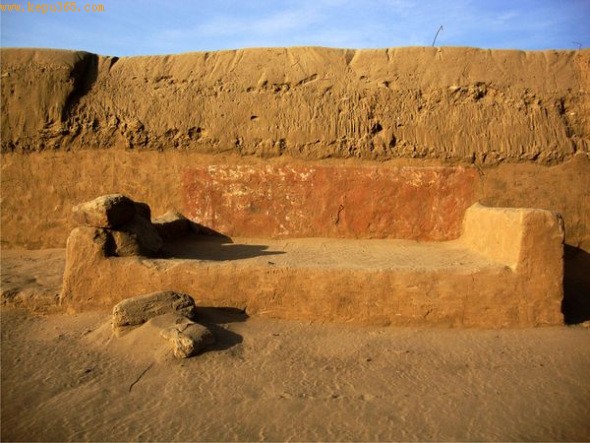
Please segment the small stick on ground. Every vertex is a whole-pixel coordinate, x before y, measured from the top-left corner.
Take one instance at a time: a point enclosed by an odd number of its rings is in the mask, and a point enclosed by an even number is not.
[[[151,363],[146,369],[144,369],[134,382],[129,386],[129,391],[130,393],[134,385],[138,383],[140,380],[147,372],[153,365],[155,363]]]

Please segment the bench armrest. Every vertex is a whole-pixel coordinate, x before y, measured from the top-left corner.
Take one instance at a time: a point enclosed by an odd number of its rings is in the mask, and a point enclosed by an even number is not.
[[[538,209],[514,208],[492,208],[476,203],[466,210],[463,223],[462,242],[472,249],[510,267],[517,272],[536,272],[540,270],[563,273],[563,244],[564,236],[563,223],[560,215],[550,211]]]

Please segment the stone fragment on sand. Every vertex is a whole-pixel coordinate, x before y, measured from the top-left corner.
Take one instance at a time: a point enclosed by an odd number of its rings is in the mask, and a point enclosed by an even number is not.
[[[160,291],[129,298],[122,301],[114,306],[112,316],[113,326],[114,330],[127,326],[140,325],[153,318],[164,314],[173,313],[191,319],[196,318],[196,306],[193,298],[186,294],[173,291]]]
[[[215,343],[215,338],[212,332],[206,326],[191,322],[185,323],[177,324],[161,331],[160,335],[171,343],[174,356],[177,358],[187,358],[195,355]]]
[[[119,256],[136,256],[138,255],[150,257],[156,256],[161,251],[163,244],[163,240],[156,229],[149,220],[141,216],[136,215],[131,221],[123,225],[112,231],[112,235],[115,243],[115,254]]]
[[[136,209],[134,202],[127,197],[121,194],[111,194],[101,196],[93,200],[74,206],[72,210],[74,219],[78,224],[101,228],[114,228],[129,222],[133,219]]]
[[[190,223],[188,219],[178,212],[174,211],[168,211],[167,213],[154,219],[153,224],[162,238],[167,241],[176,240],[190,234]]]

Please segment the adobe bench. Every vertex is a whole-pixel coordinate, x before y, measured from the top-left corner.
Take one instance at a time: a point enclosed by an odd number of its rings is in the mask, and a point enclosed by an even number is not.
[[[231,307],[243,309],[250,315],[261,315],[285,319],[346,322],[382,325],[432,325],[466,327],[519,327],[562,324],[561,307],[563,292],[563,228],[559,214],[537,209],[489,208],[476,203],[463,210],[455,203],[456,211],[463,214],[458,237],[439,241],[402,238],[376,238],[298,237],[275,235],[256,239],[233,236],[232,240],[207,236],[190,236],[166,245],[171,258],[109,257],[106,253],[106,236],[102,229],[80,227],[73,230],[67,242],[66,267],[61,303],[73,309],[109,309],[124,298],[157,290],[170,289],[189,293],[202,306]],[[264,196],[249,199],[250,205],[242,205],[243,214],[252,217],[251,207],[264,211]],[[227,198],[244,198],[244,187]],[[338,181],[323,180],[331,186],[339,186]],[[236,219],[240,219],[239,208],[234,204]],[[243,181],[244,177],[235,174],[232,180]],[[392,176],[399,178],[399,170],[392,170]],[[200,187],[204,192],[211,193],[211,187]],[[194,200],[194,189],[186,194]],[[220,208],[228,202],[218,201]],[[220,183],[226,190],[229,183]]]

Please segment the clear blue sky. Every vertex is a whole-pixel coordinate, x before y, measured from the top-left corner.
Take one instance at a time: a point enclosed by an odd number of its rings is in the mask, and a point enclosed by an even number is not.
[[[105,55],[122,55],[160,54],[251,47],[314,45],[347,48],[375,48],[401,46],[430,46],[440,25],[445,27],[436,40],[437,46],[467,46],[531,50],[544,49],[577,49],[579,45],[590,48],[590,0],[356,0],[267,0],[218,0],[87,0],[75,2],[82,12],[48,12],[44,14],[26,11],[29,2],[21,0],[0,0],[2,4],[22,4],[24,12],[0,12],[2,47],[42,47],[80,49]],[[102,13],[83,12],[83,8],[87,3],[105,5]]]

